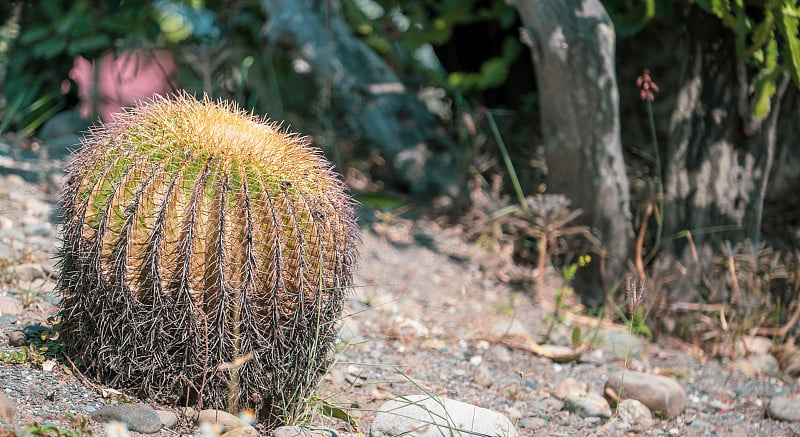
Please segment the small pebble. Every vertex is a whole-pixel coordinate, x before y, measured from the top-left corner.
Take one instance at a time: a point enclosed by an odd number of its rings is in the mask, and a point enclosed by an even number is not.
[[[489,348],[488,353],[495,358],[499,362],[507,363],[512,361],[512,356],[507,347],[499,345],[494,345]]]
[[[23,331],[13,331],[8,334],[8,342],[11,347],[18,347],[27,345],[28,343],[27,337]]]
[[[774,397],[769,401],[768,410],[770,416],[776,419],[791,422],[800,422],[800,397],[793,397],[782,396],[778,397]]]
[[[610,418],[612,414],[609,404],[602,396],[596,393],[590,393],[579,391],[571,391],[564,400],[564,407],[568,410],[582,417],[595,417]]]
[[[168,429],[173,429],[177,426],[178,422],[178,418],[176,414],[170,411],[162,410],[156,410],[163,428]]]
[[[594,416],[592,417],[586,417],[582,420],[587,427],[592,428],[597,427],[600,422],[602,419],[599,417]]]
[[[582,392],[586,392],[585,386],[578,381],[574,378],[569,377],[563,380],[558,384],[553,392],[553,396],[558,399],[562,400],[566,398],[571,392],[575,391]]]
[[[49,360],[45,360],[42,364],[42,370],[45,372],[51,372],[55,369],[57,365],[56,361],[52,359],[47,359]]]
[[[769,338],[761,336],[743,336],[737,343],[737,347],[744,353],[755,355],[764,355],[769,354],[770,350],[775,346],[775,342]]]
[[[519,423],[520,428],[527,429],[538,429],[543,427],[547,425],[547,421],[539,417],[531,417],[527,418],[520,419]]]
[[[485,365],[479,365],[473,368],[472,373],[472,377],[474,382],[479,385],[485,388],[489,388],[493,385],[494,381],[488,366],[484,364]]]
[[[774,377],[780,375],[780,366],[776,358],[772,355],[768,353],[766,354],[753,355],[745,358],[740,358],[734,365],[735,369],[747,377],[753,377],[757,375],[762,374]]]
[[[541,401],[541,402],[547,409],[555,411],[559,410],[564,407],[563,406],[563,402],[557,399],[553,398],[547,398]]]
[[[197,422],[201,423],[203,422],[214,425],[218,425],[222,428],[222,432],[224,433],[237,428],[248,426],[241,419],[234,415],[224,411],[211,409],[201,410],[198,415]]]
[[[469,363],[473,366],[479,366],[481,363],[483,359],[482,356],[478,355],[474,355],[476,356],[473,356],[469,359]]]
[[[18,281],[30,283],[36,279],[43,279],[47,277],[42,266],[37,263],[26,263],[14,266],[10,268],[8,273],[11,278]]]
[[[652,412],[642,403],[635,399],[624,399],[619,404],[617,409],[619,415],[622,420],[632,425],[637,425],[645,427],[650,427],[653,423]]]

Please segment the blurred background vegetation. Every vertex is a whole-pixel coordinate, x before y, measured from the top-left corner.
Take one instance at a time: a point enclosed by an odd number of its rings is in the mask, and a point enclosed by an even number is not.
[[[305,132],[334,161],[365,207],[382,211],[367,221],[425,214],[442,206],[448,221],[464,225],[468,236],[509,262],[536,267],[540,273],[532,279],[538,288],[543,268],[573,268],[579,257],[605,244],[593,238],[590,226],[572,222],[581,212],[564,197],[547,197],[547,164],[542,149],[541,108],[534,65],[517,10],[505,0],[324,0],[320,7],[343,16],[352,33],[382,59],[405,90],[414,94],[434,117],[439,130],[457,146],[451,160],[460,188],[449,202],[437,203],[437,192],[427,197],[410,196],[408,186],[385,174],[386,157],[349,129],[342,112],[333,109],[331,88],[314,80],[302,48],[264,40],[270,18],[269,1],[247,0],[124,1],[56,0],[0,1],[0,134],[22,132],[29,137],[45,136],[44,127],[59,114],[68,114],[77,132],[84,128],[77,109],[83,100],[101,98],[95,89],[83,92],[71,74],[78,56],[91,61],[132,51],[170,53],[178,75],[166,75],[170,88],[234,101],[248,111],[285,121],[296,131]],[[694,245],[691,234],[660,235],[665,193],[659,187],[666,160],[681,91],[687,82],[682,72],[690,40],[713,19],[726,30],[718,35],[732,47],[732,62],[747,70],[745,86],[754,118],[765,118],[776,105],[772,100],[784,73],[798,83],[797,1],[742,1],[603,0],[602,4],[614,23],[617,39],[616,66],[625,168],[630,180],[632,228],[642,241],[635,241],[640,253],[631,252],[630,271],[655,290],[687,287],[675,257],[661,256],[660,252]],[[743,330],[768,328],[784,341],[797,329],[800,283],[798,197],[787,197],[785,188],[777,187],[768,194],[764,213],[766,241],[748,240],[743,236],[714,242],[707,259],[694,261],[705,266],[693,280],[691,300],[705,304],[721,301],[733,307]],[[772,179],[793,186],[799,146],[797,85],[788,87],[781,117],[776,119],[780,147],[772,158],[786,163]],[[662,90],[646,111],[635,81],[646,67]],[[667,330],[698,339],[717,325],[702,328],[685,323],[662,324],[654,319],[650,331]],[[614,278],[599,305],[623,306],[622,278]],[[667,314],[674,299],[660,295],[652,298],[644,318],[659,308]],[[754,298],[736,302],[732,290],[745,287]],[[88,120],[97,120],[100,106],[90,100]],[[603,308],[614,317],[624,320],[634,315]],[[662,245],[664,240],[685,242],[677,248]]]

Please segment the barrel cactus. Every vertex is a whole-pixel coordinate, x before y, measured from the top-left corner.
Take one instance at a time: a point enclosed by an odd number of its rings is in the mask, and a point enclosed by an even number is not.
[[[90,132],[68,168],[68,178],[63,191],[63,241],[58,289],[62,296],[59,330],[68,356],[89,375],[112,386],[125,389],[142,398],[178,404],[239,410],[250,407],[268,426],[281,423],[315,387],[328,362],[344,299],[351,284],[359,236],[350,196],[330,164],[304,138],[228,104],[182,94],[168,98],[157,98],[118,115],[113,121]]]

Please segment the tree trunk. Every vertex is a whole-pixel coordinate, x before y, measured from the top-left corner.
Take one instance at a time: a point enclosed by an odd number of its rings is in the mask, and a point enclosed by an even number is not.
[[[454,164],[458,151],[454,142],[442,132],[436,119],[414,93],[407,90],[382,59],[353,34],[351,29],[343,19],[338,0],[261,0],[262,7],[268,16],[265,34],[268,45],[285,47],[309,64],[316,82],[321,89],[330,88],[333,110],[346,120],[348,127],[367,145],[376,148],[379,153],[392,167],[392,174],[414,194],[429,197],[457,192],[461,185]]]
[[[619,122],[619,102],[615,69],[615,34],[611,20],[598,0],[573,0],[555,1],[517,0],[512,2],[519,12],[525,27],[523,37],[529,36],[538,85],[545,154],[548,168],[547,183],[549,191],[563,193],[573,201],[572,205],[584,210],[583,222],[589,225],[605,246],[606,254],[604,282],[598,281],[598,272],[582,284],[592,296],[599,296],[615,281],[624,276],[633,234],[629,206],[629,188],[622,155]]]
[[[749,110],[745,67],[737,62],[734,45],[735,39],[716,17],[691,5],[686,19],[689,54],[685,59],[683,79],[670,127],[671,131],[664,171],[666,199],[664,215],[664,230],[666,237],[689,229],[701,261],[709,260],[713,251],[718,253],[724,240],[741,241],[746,238],[758,244],[767,184],[774,160],[776,139],[776,123],[780,110],[780,103],[789,82],[787,76],[781,77],[768,116],[762,120],[754,120]],[[697,264],[683,239],[676,242],[676,253],[688,267]]]

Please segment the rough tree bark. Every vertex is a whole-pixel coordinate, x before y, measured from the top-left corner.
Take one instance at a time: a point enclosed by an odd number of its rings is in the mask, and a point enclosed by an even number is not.
[[[692,6],[686,14],[688,51],[683,68],[682,86],[678,93],[678,101],[672,116],[664,173],[666,200],[664,215],[664,232],[667,237],[684,230],[690,230],[701,261],[709,260],[712,252],[718,253],[723,240],[759,242],[763,207],[770,173],[773,166],[776,142],[776,126],[782,99],[789,82],[788,74],[779,79],[776,94],[772,99],[770,112],[764,120],[754,120],[750,113],[744,65],[737,62],[734,45],[735,37],[724,28],[717,17]],[[696,264],[684,240],[677,240],[675,252],[689,268]]]
[[[409,187],[411,192],[417,195],[432,197],[442,194],[453,194],[460,186],[454,163],[458,150],[454,142],[444,134],[436,119],[414,93],[406,89],[396,76],[376,53],[355,36],[343,17],[337,0],[262,0],[261,4],[268,17],[265,34],[268,45],[287,48],[310,65],[317,85],[322,89],[330,86],[332,105],[336,115],[344,118],[352,132],[368,145],[376,148],[380,154],[393,168],[393,176]]]
[[[545,154],[549,171],[547,177],[548,191],[566,194],[576,207],[584,209],[583,219],[604,244],[607,256],[603,283],[592,278],[579,285],[588,286],[590,295],[597,296],[625,274],[633,234],[629,204],[629,187],[624,165],[620,139],[619,102],[615,69],[615,35],[612,22],[599,0],[573,0],[555,1],[517,0],[512,2],[518,11],[524,24],[523,41],[528,35],[537,78]]]

